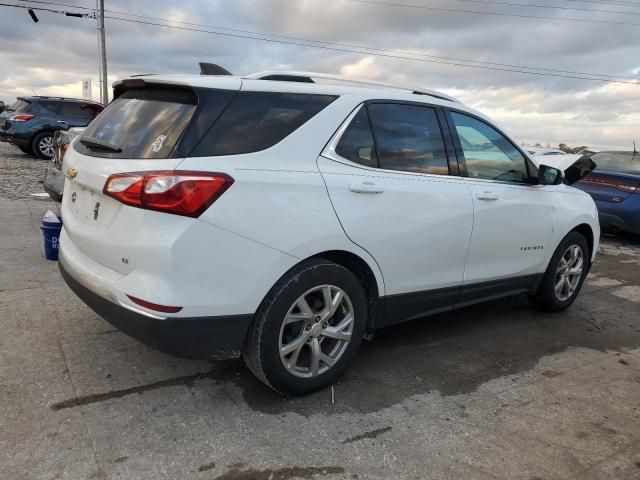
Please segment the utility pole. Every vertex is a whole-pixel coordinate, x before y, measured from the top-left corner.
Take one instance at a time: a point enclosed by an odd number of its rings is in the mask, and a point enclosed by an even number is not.
[[[99,55],[100,56],[99,63],[99,69],[100,99],[102,103],[106,105],[108,102],[108,96],[109,90],[107,82],[107,71],[106,48],[105,34],[104,17],[104,0],[96,0],[96,15],[98,35]]]

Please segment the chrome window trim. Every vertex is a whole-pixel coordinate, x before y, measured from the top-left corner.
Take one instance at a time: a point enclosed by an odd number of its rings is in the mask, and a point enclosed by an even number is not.
[[[354,162],[339,155],[336,151],[337,146],[355,116],[359,113],[361,109],[365,107],[366,102],[362,102],[353,110],[340,126],[328,143],[320,155],[328,159],[357,168],[369,171],[397,175],[415,176],[424,177],[431,177],[439,179],[447,178],[450,179],[459,179],[464,177],[450,173],[446,175],[421,173],[398,170],[386,169],[378,167],[371,167]],[[382,104],[384,101],[380,101]]]

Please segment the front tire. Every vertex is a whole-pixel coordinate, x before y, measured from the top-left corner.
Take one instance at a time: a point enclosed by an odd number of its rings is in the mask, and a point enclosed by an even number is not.
[[[34,137],[31,146],[32,150],[38,158],[45,160],[52,160],[54,153],[53,132],[41,132]]]
[[[303,395],[319,390],[333,383],[345,370],[360,346],[366,325],[367,303],[363,288],[353,273],[340,265],[323,259],[312,259],[301,264],[290,271],[272,288],[260,307],[246,337],[243,356],[248,367],[259,379],[278,392],[289,395]]]
[[[590,254],[587,241],[583,235],[576,231],[571,231],[562,241],[554,253],[537,292],[532,297],[532,301],[545,310],[554,312],[566,309],[574,302],[582,287],[585,278],[588,272],[588,265]]]

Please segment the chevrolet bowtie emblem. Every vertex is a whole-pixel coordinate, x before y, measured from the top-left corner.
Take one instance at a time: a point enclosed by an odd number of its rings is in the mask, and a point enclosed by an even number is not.
[[[72,179],[76,177],[78,173],[73,167],[69,167],[67,171],[67,177],[70,179]]]

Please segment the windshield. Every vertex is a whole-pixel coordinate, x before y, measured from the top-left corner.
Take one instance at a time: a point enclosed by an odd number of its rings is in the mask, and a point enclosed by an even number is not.
[[[154,88],[152,89],[137,89],[126,91],[109,105],[88,127],[79,142],[74,143],[75,149],[87,155],[114,158],[148,159],[161,158],[168,158],[190,120],[196,108],[197,98],[191,90],[179,89]],[[108,145],[110,148],[101,148],[100,145]]]
[[[640,175],[640,153],[624,152],[605,152],[592,155],[591,157],[597,166],[595,171],[605,171],[628,174]]]

